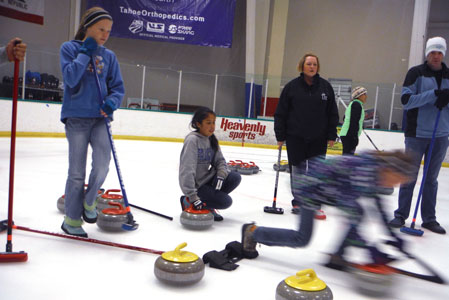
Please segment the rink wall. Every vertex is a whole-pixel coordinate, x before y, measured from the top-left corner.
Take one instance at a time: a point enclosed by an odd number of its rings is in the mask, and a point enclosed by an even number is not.
[[[165,112],[128,109],[118,109],[114,114],[114,121],[111,123],[114,137],[124,139],[173,141],[182,142],[185,136],[190,132],[189,125],[192,115],[185,113]],[[272,120],[247,119],[231,117],[218,116],[216,122],[216,135],[221,144],[240,146],[274,148],[276,144]],[[64,125],[60,121],[61,104],[47,103],[39,101],[18,101],[17,136],[54,137],[64,137]],[[400,132],[365,129],[366,133],[380,150],[404,149],[404,135]],[[11,128],[12,105],[10,99],[0,99],[0,136],[9,136]],[[373,146],[365,134],[361,134],[358,150],[374,150]],[[341,153],[341,145],[337,144],[335,148],[330,149],[330,153]],[[444,161],[449,164],[449,154]]]

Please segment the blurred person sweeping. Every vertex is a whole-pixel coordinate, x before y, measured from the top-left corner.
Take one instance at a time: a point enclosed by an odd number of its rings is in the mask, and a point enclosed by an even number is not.
[[[359,235],[359,226],[364,217],[364,210],[359,202],[361,198],[369,198],[376,202],[378,209],[382,211],[381,199],[378,195],[378,186],[390,187],[401,183],[408,182],[413,171],[412,161],[409,155],[400,151],[392,152],[364,152],[357,156],[343,156],[327,159],[318,157],[309,161],[312,167],[308,173],[304,174],[295,167],[293,169],[293,192],[295,199],[301,197],[303,203],[299,220],[299,229],[295,230],[257,226],[253,222],[242,226],[242,240],[244,255],[248,258],[254,258],[258,256],[256,248],[257,243],[271,246],[304,247],[308,245],[312,236],[314,223],[314,212],[323,205],[334,206],[344,212],[349,224],[349,229],[326,266],[336,269],[344,268],[345,264],[344,253],[347,247],[352,246],[366,249],[369,253],[373,264],[385,264],[391,261],[387,254],[380,252],[375,245],[371,245]],[[386,218],[383,223],[393,239],[393,243],[398,247],[402,247],[403,242],[388,228]]]

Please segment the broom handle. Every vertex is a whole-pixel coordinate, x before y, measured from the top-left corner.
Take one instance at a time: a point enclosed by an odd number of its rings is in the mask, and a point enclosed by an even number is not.
[[[277,190],[278,186],[279,177],[280,167],[281,155],[282,149],[282,145],[279,146],[278,158],[277,163],[278,167],[276,171],[276,177],[275,182],[274,195],[272,207],[276,207]]]
[[[436,119],[431,141],[428,152],[427,152],[425,161],[422,181],[420,187],[418,196],[414,213],[411,225],[412,230],[415,226],[417,211],[419,207],[420,202],[423,189],[427,175],[428,168],[430,163],[431,157],[432,152],[435,140],[436,131],[438,127],[441,111],[439,109]]]

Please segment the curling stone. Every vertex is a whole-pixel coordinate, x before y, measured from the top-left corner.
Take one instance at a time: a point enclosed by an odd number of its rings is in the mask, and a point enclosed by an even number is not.
[[[317,277],[315,271],[312,269],[306,269],[298,272],[294,275],[287,278],[279,283],[276,290],[276,295],[275,299],[278,300],[332,300],[333,296],[332,292],[328,286],[321,280]]]
[[[250,161],[249,163],[251,170],[252,168],[253,174],[257,174],[260,170],[260,169],[254,162]]]
[[[243,175],[249,175],[253,174],[253,169],[251,165],[245,162],[244,161],[241,165],[241,167],[237,170],[238,172],[239,173]]]
[[[227,165],[229,170],[232,171],[237,171],[237,163],[235,161],[231,160],[227,163]]]
[[[212,213],[207,209],[197,210],[193,209],[192,204],[182,212],[180,217],[180,221],[182,225],[189,229],[202,230],[211,227],[214,222],[214,217]]]
[[[109,205],[109,202],[116,202],[121,204],[124,205],[124,200],[122,195],[120,194],[113,194],[115,193],[119,193],[122,191],[119,189],[110,189],[103,193],[98,197],[97,198],[97,210],[100,211],[107,208],[113,207]]]
[[[161,281],[168,284],[177,285],[190,285],[198,282],[203,278],[205,271],[205,266],[201,258],[199,258],[196,254],[186,251],[180,251],[188,244],[182,243],[172,251],[165,252],[155,261],[154,270],[155,276]]]
[[[392,187],[381,187],[377,188],[380,189],[377,191],[381,194],[385,195],[389,195],[393,194],[394,190],[394,188]]]
[[[58,209],[61,213],[65,213],[65,195],[63,195],[58,199],[57,203],[57,207]],[[99,200],[103,194],[104,193],[104,189],[100,189],[99,191],[98,189],[97,201],[99,201]],[[84,186],[87,187],[87,185]]]
[[[57,203],[57,207],[58,209],[61,213],[65,213],[65,195],[63,195],[58,199]]]
[[[370,264],[364,265],[352,264],[347,268],[351,273],[353,284],[359,292],[372,297],[384,297],[391,294],[391,290],[393,285],[394,277],[394,271],[389,267],[384,265]]]
[[[288,169],[288,161],[286,160],[282,160],[281,159],[280,164],[279,166],[278,163],[273,164],[273,169],[276,171],[286,172]]]
[[[122,231],[122,224],[127,223],[128,220],[127,211],[120,203],[112,202],[112,201],[108,204],[113,207],[104,209],[98,213],[97,221],[96,223],[98,227],[106,231]]]

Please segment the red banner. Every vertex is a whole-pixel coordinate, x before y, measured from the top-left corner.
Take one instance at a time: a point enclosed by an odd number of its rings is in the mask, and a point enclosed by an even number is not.
[[[44,23],[44,0],[10,0],[6,1],[0,1],[0,15],[7,17],[38,24],[43,25]]]

